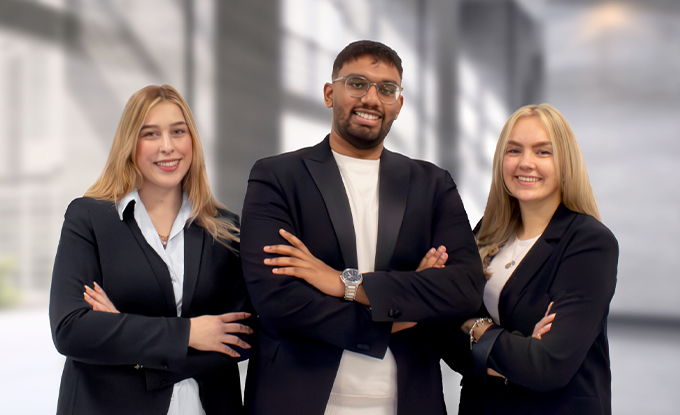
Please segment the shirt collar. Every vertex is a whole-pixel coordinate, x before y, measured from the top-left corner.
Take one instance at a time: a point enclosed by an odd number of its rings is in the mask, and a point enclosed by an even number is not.
[[[130,202],[135,201],[135,209],[142,203],[137,189],[135,189],[123,197],[117,204],[117,209],[121,222],[124,218],[124,212]],[[188,194],[183,190],[183,195],[182,204],[177,216],[175,223],[184,225],[191,215],[193,204],[188,201]],[[175,230],[174,228],[172,234]]]
[[[140,200],[138,191],[139,190],[135,189],[129,193],[120,200],[117,204],[117,209],[121,222],[124,218],[123,216],[125,210],[130,202],[135,201],[137,205]]]

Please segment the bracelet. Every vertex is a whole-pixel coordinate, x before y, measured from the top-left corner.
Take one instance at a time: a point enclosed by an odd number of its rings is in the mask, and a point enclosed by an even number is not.
[[[469,331],[470,343],[470,350],[472,350],[473,344],[477,342],[479,340],[474,337],[474,329],[479,326],[481,327],[484,323],[488,323],[493,324],[493,320],[489,317],[483,317],[485,318],[480,318],[476,319],[471,328]]]

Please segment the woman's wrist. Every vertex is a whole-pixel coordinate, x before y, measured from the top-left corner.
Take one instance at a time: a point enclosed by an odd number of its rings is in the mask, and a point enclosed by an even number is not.
[[[471,327],[469,331],[470,343],[470,349],[472,350],[473,344],[478,342],[481,337],[486,331],[490,327],[494,324],[493,320],[489,317],[482,317],[484,318],[479,318],[475,320]]]

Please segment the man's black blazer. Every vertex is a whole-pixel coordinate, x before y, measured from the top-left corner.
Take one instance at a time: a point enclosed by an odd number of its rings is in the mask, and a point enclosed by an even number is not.
[[[201,352],[187,348],[191,317],[251,309],[242,275],[240,260],[234,252],[213,239],[209,233],[195,224],[185,227],[185,268],[182,316],[178,318],[169,271],[166,265],[144,238],[134,218],[134,202],[128,205],[121,221],[114,203],[87,198],[73,200],[67,210],[54,266],[49,309],[53,339],[58,351],[67,357],[62,377],[57,414],[167,414],[173,383],[192,376],[199,384],[201,401],[207,414],[239,414],[242,409],[237,361],[229,356],[213,352]],[[83,299],[84,285],[92,286],[97,281],[120,312],[115,314],[94,311]],[[238,225],[238,217],[227,210],[219,212]],[[231,246],[238,250],[238,243]]]
[[[357,267],[356,243],[349,201],[327,139],[313,147],[258,161],[252,169],[243,210],[242,251],[244,275],[253,304],[260,317],[259,340],[250,360],[245,395],[246,410],[252,414],[323,414],[344,349],[382,359],[389,344],[397,364],[398,414],[445,414],[439,363],[428,323],[391,335],[391,323],[399,321],[431,322],[468,316],[480,308],[483,277],[481,263],[467,217],[455,185],[448,173],[427,162],[417,161],[383,149],[380,161],[378,241],[374,272],[364,275],[364,286],[372,307],[325,295],[305,282],[293,277],[272,274],[271,267],[264,265],[264,245],[286,243],[277,231],[282,227],[299,237],[316,257],[337,270]],[[445,245],[450,256],[445,268],[414,272],[427,249]]]
[[[509,413],[534,414],[571,414],[598,415],[611,414],[611,375],[606,325],[610,302],[615,291],[618,257],[618,243],[610,230],[592,216],[576,213],[560,205],[545,230],[518,266],[502,290],[499,301],[500,326],[490,328],[473,348],[474,364],[461,370],[464,374],[460,408],[460,414],[486,414]],[[536,323],[544,316],[550,302],[554,302],[550,313],[557,313],[550,330],[540,340],[531,338]],[[471,354],[466,334],[457,349],[449,347],[451,366],[460,370],[461,354]],[[485,376],[486,364],[497,370],[508,378],[507,385],[502,379]]]

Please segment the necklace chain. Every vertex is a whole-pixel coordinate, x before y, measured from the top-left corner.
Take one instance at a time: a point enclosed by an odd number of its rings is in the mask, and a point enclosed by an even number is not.
[[[527,249],[533,245],[534,244],[528,243],[522,250],[519,254],[515,255],[515,252],[520,241],[516,236],[515,238],[511,259],[505,266],[505,269],[508,269],[516,265],[516,259],[524,253]]]

